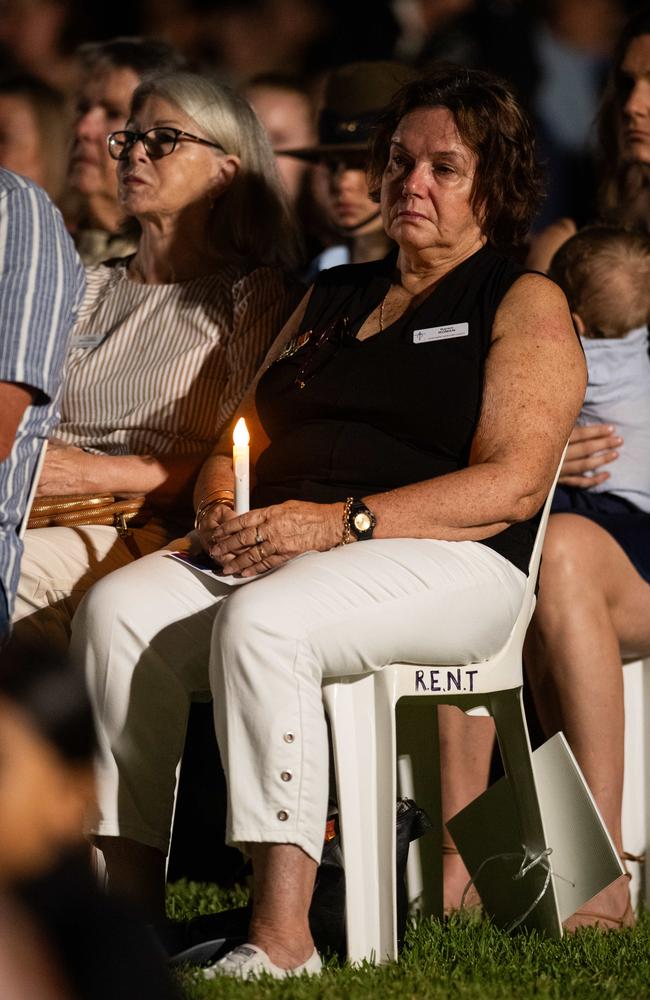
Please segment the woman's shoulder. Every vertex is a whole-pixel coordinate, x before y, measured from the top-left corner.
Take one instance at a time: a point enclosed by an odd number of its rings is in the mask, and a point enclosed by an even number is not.
[[[314,278],[304,320],[309,326],[319,319],[332,317],[342,307],[347,307],[352,303],[359,303],[359,307],[362,311],[367,298],[372,298],[379,284],[390,280],[390,276],[394,269],[395,260],[392,254],[385,258],[369,262],[339,265],[320,272]]]
[[[565,294],[556,282],[542,272],[521,268],[517,271],[511,272],[509,284],[501,299],[503,310],[507,310],[516,305],[531,308],[535,306],[542,310],[559,311],[569,316],[568,305]]]
[[[124,257],[117,257],[108,259],[98,263],[86,265],[84,269],[86,274],[87,281],[96,284],[100,284],[123,277],[126,273],[127,268],[132,255]]]
[[[580,339],[572,321],[566,297],[558,285],[546,276],[537,272],[525,271],[512,283],[504,295],[496,311],[493,330],[493,337],[499,338],[506,334],[513,340],[555,344],[557,348],[565,344],[576,363],[586,372],[584,353],[580,346]]]
[[[246,270],[236,265],[232,265],[229,276],[224,274],[231,289],[232,299],[236,309],[240,303],[255,299],[265,301],[273,301],[286,298],[294,303],[304,292],[304,286],[293,276],[281,268],[273,266],[261,266]]]
[[[389,274],[394,270],[395,256],[392,252],[386,257],[380,259],[362,263],[350,263],[338,265],[321,271],[315,276],[314,287],[330,289],[339,287],[360,286],[366,285],[370,279],[378,275]]]
[[[223,276],[227,279],[232,288],[237,291],[266,286],[275,286],[280,288],[290,279],[288,273],[279,267],[267,265],[248,267],[243,263],[233,263],[225,265]]]
[[[487,322],[487,329],[491,324],[489,317],[500,311],[507,310],[513,301],[532,296],[533,300],[550,295],[552,300],[559,289],[547,276],[531,270],[519,260],[516,254],[493,246],[488,243],[452,270],[440,285],[440,292],[453,302],[462,300],[466,304],[473,303],[474,307],[481,310]]]
[[[98,264],[88,265],[84,268],[86,282],[84,298],[78,314],[78,319],[91,312],[110,289],[119,285],[124,279],[129,258],[116,258]]]

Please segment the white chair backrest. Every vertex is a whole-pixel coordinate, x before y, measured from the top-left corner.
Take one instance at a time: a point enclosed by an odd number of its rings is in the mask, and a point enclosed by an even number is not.
[[[568,442],[564,448],[548,495],[543,507],[529,564],[528,579],[525,592],[524,605],[529,601],[536,587],[546,530],[553,498],[568,446]]]

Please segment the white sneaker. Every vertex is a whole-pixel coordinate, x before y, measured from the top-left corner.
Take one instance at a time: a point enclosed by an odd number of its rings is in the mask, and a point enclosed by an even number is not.
[[[253,979],[264,972],[274,978],[281,979],[306,973],[310,975],[318,975],[322,970],[322,963],[316,949],[306,962],[294,968],[284,969],[272,963],[268,955],[260,948],[252,944],[246,943],[235,948],[216,963],[205,968],[202,973],[207,980],[215,979],[221,976],[227,976],[245,979]]]

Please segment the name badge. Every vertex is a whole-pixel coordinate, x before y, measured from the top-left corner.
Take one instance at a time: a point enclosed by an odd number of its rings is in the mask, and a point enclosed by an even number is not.
[[[72,348],[89,349],[97,347],[105,338],[105,334],[101,332],[96,333],[89,333],[78,337],[73,340],[71,344]]]
[[[413,334],[413,343],[416,344],[451,339],[468,336],[469,332],[468,322],[449,325],[415,330]]]

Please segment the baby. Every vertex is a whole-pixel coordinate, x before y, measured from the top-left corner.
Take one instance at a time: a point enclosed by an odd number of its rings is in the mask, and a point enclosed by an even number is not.
[[[608,466],[609,478],[587,491],[613,494],[645,512],[650,512],[650,361],[648,331],[650,315],[650,239],[646,235],[604,226],[591,226],[579,231],[558,250],[551,263],[549,274],[562,288],[567,297],[576,329],[580,336],[588,367],[588,384],[584,403],[578,420],[580,424],[612,424],[624,441],[618,458]]]

